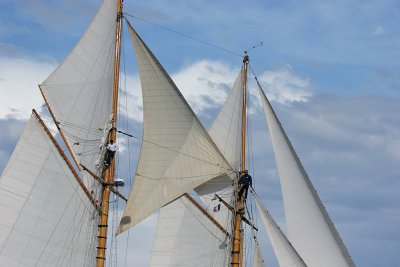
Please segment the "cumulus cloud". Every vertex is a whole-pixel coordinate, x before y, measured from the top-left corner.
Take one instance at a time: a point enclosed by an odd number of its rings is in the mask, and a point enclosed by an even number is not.
[[[37,86],[40,83],[48,76],[55,67],[54,63],[46,62],[42,62],[27,58],[20,57],[16,58],[0,57],[0,118],[4,118],[11,116],[21,119],[25,119],[29,117],[32,109],[41,106],[43,101]]]
[[[235,80],[239,74],[240,70],[231,67],[227,64],[218,61],[202,60],[186,66],[176,72],[171,74],[171,77],[174,81],[179,89],[194,111],[201,116],[207,114],[210,110],[214,110],[222,105],[226,98]],[[293,102],[306,102],[312,95],[313,90],[312,85],[308,79],[297,75],[289,65],[277,70],[265,71],[259,76],[259,80],[271,99],[280,103],[289,104]],[[127,109],[121,108],[123,114],[127,110],[128,116],[138,121],[142,121],[142,103],[139,77],[136,75],[127,77],[127,82],[129,90],[124,93],[130,103]],[[254,98],[254,94],[258,95],[255,84],[250,82],[251,91],[252,93],[251,98]],[[254,112],[253,107],[249,112]]]
[[[223,63],[215,61],[203,60],[185,67],[176,73],[172,74],[173,79],[182,93],[196,113],[200,114],[210,109],[220,105],[224,102],[236,77],[239,73],[239,69],[234,69]]]
[[[266,71],[259,76],[259,80],[264,90],[268,93],[270,100],[271,100],[286,104],[293,102],[307,102],[312,95],[312,85],[310,81],[306,78],[300,76],[295,73],[290,65],[287,65],[282,68],[277,70]]]

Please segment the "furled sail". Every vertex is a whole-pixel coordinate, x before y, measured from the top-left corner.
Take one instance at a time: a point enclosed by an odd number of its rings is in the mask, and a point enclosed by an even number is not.
[[[229,246],[226,245],[230,238],[208,218],[192,203],[186,197],[182,197],[177,200],[162,208],[160,212],[156,235],[151,256],[150,267],[161,267],[194,266],[205,267],[212,266],[228,266],[230,258]]]
[[[266,267],[262,254],[259,246],[257,241],[255,244],[254,258],[253,261],[253,267]]]
[[[36,117],[32,115],[0,179],[0,213],[2,218],[0,224],[0,265],[9,267],[18,266],[95,266],[96,236],[98,221],[98,214],[94,206],[79,184],[52,141],[39,123]]]
[[[117,8],[117,0],[104,0],[99,10],[90,26],[79,42],[65,60],[40,86],[51,108],[60,127],[63,131],[78,161],[95,172],[95,164],[99,157],[99,145],[104,134],[102,130],[110,119],[112,103],[112,92],[114,75],[115,39]],[[95,180],[89,178],[91,182]]]
[[[259,91],[264,109],[272,142],[281,183],[285,213],[288,234],[288,238],[301,256],[306,264],[311,267],[318,266],[336,267],[347,266],[355,266],[347,250],[314,188],[291,144],[267,98],[259,85]]]
[[[268,211],[263,205],[259,198],[256,196],[255,200],[257,208],[262,219],[264,225],[267,232],[280,267],[305,267],[307,266],[294,248],[286,237],[282,232]]]
[[[149,49],[128,23],[134,45],[140,74],[143,100],[143,140],[135,180],[120,224],[119,233],[136,224],[163,206],[199,185],[211,179],[230,171],[231,168],[218,149],[176,86]]]

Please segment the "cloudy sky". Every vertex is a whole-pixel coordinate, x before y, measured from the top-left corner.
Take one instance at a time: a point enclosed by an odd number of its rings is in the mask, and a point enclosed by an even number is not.
[[[263,45],[249,52],[252,67],[261,81],[280,119],[356,264],[360,266],[399,266],[400,230],[400,119],[400,4],[397,0],[357,1],[352,0],[318,1],[277,1],[273,0],[255,1],[131,1],[125,0],[125,12],[226,49],[217,49],[134,18],[128,18],[171,75],[203,123],[208,126],[221,105],[241,66],[240,53],[263,41]],[[89,24],[99,5],[99,0],[66,0],[60,1],[40,0],[0,1],[0,172],[5,167],[32,108],[40,107],[42,103],[37,87],[66,56]],[[283,222],[282,202],[275,164],[260,103],[253,89],[252,94],[251,118],[253,135],[254,178],[259,192],[279,223]],[[126,117],[132,119],[135,128],[141,119],[140,96],[135,66],[130,67],[133,60],[129,39],[125,38],[124,45],[127,55],[122,59],[126,62],[128,111]],[[148,260],[142,252],[150,249],[153,229],[157,218],[153,216],[140,225],[140,231],[131,231],[129,244],[140,241],[142,248],[130,251],[128,261],[144,264]],[[266,243],[265,255],[268,266],[277,266]],[[126,237],[122,236],[120,246],[126,243]],[[254,88],[254,81],[250,81],[250,88]]]

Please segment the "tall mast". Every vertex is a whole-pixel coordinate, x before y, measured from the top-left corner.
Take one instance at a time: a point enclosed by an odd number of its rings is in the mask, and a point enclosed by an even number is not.
[[[100,216],[98,241],[97,254],[97,267],[105,267],[106,251],[107,237],[108,217],[109,209],[110,187],[114,183],[115,164],[115,160],[116,159],[112,158],[109,167],[103,171],[104,182],[102,190],[101,201],[101,212]],[[114,72],[113,95],[112,102],[113,122],[113,126],[110,132],[108,141],[112,140],[116,141],[116,131],[117,121],[118,101],[119,76],[120,60],[121,39],[122,23],[122,4],[123,0],[118,0],[117,8],[116,41],[114,64]]]
[[[239,267],[242,266],[243,246],[243,238],[241,226],[242,222],[242,216],[244,212],[244,200],[240,199],[237,199],[235,208],[234,225],[233,241],[232,250],[232,257],[231,266]],[[246,121],[247,83],[247,70],[249,59],[246,51],[243,60],[243,89],[242,112],[242,136],[241,159],[241,171],[243,172],[246,168],[245,163],[246,165]],[[239,191],[238,182],[237,185],[235,197],[237,197],[237,192]]]

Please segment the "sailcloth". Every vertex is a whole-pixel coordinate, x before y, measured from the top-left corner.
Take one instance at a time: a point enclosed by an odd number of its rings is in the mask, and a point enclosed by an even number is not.
[[[305,267],[307,266],[294,248],[286,237],[282,232],[272,217],[267,210],[263,205],[259,198],[256,195],[255,199],[256,205],[270,240],[275,254],[279,263],[279,267]]]
[[[151,52],[129,24],[129,28],[134,45],[140,74],[143,100],[143,140],[135,180],[126,206],[123,215],[118,232],[121,232],[136,224],[163,206],[199,185],[224,173],[229,172],[231,168],[193,112],[174,83]]]
[[[0,265],[9,267],[18,266],[43,266],[47,267],[60,266],[95,266],[96,238],[98,220],[98,213],[81,187],[55,146],[34,115],[32,115],[0,179]]]
[[[223,232],[219,228],[185,197],[182,197],[161,209],[157,229],[156,235],[151,256],[150,267],[196,266],[200,267],[219,266],[228,266],[230,258],[230,253],[227,244],[229,240],[228,236]]]
[[[208,207],[213,216],[224,226],[230,229],[230,216],[231,214],[223,204],[219,200],[214,198],[215,194],[217,194],[228,203],[231,203],[231,199],[233,194],[233,189],[232,182],[236,177],[240,167],[241,149],[240,145],[241,141],[242,104],[243,96],[243,70],[241,70],[238,75],[232,88],[224,104],[213,123],[208,132],[221,152],[235,172],[232,172],[216,178],[205,183],[195,188],[195,190],[199,195],[206,207]],[[214,208],[218,207],[218,205],[223,205],[222,209],[218,212],[214,212]]]
[[[223,252],[220,247],[221,241],[215,238],[208,238],[208,232],[215,228],[215,225],[207,226],[211,222],[206,218],[202,219],[208,223],[206,224],[202,223],[203,227],[199,224],[199,217],[205,217],[202,215],[193,216],[193,210],[197,210],[184,196],[161,208],[151,258],[151,267],[162,266],[174,267],[183,265],[180,261],[166,260],[166,258],[171,259],[178,259],[187,250],[194,260],[190,265],[201,266],[206,263],[206,266],[227,266],[220,261],[229,255],[229,251]],[[243,89],[243,74],[241,70],[231,91],[219,113],[208,132],[217,146],[234,170],[238,171],[240,163],[240,146],[236,145],[241,142],[241,117]],[[231,228],[231,212],[218,199],[214,198],[216,193],[228,203],[231,203],[231,199],[233,192],[232,180],[236,177],[237,173],[233,171],[230,173],[221,175],[199,186],[194,189],[201,199],[209,213],[212,216],[229,232]],[[197,240],[201,237],[207,238],[201,247],[197,242],[177,242],[180,240],[186,240],[188,232],[182,225],[190,225],[192,238]],[[182,220],[188,223],[181,224]],[[215,251],[209,249],[216,248]]]
[[[287,228],[288,238],[301,256],[306,264],[311,267],[325,266],[330,267],[355,266],[347,250],[322,203],[292,146],[263,90],[259,87],[259,91],[268,125],[270,135],[272,142],[281,184]]]
[[[253,267],[266,267],[263,257],[261,253],[260,248],[258,244],[258,242],[256,242],[253,263]]]
[[[64,133],[78,161],[93,171],[96,171],[95,164],[99,157],[99,147],[105,125],[110,120],[112,104],[112,92],[114,76],[115,39],[117,8],[117,0],[104,0],[93,21],[76,46],[63,62],[40,86],[51,108],[60,127]],[[93,182],[93,178],[89,177],[85,182],[89,184]]]

